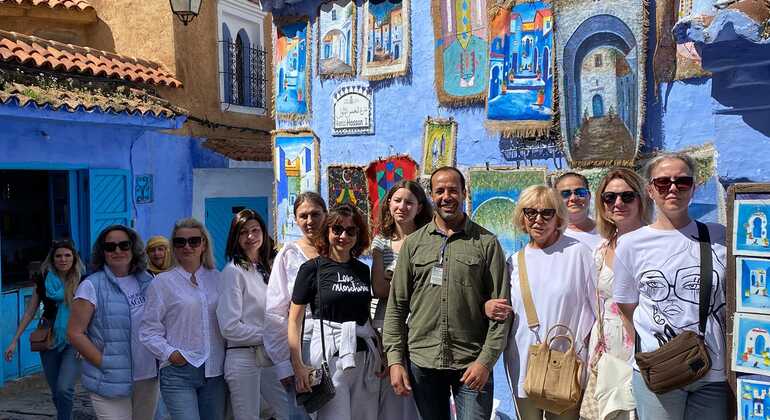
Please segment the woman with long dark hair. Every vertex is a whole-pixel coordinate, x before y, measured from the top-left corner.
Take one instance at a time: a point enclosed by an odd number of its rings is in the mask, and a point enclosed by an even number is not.
[[[19,339],[35,315],[41,301],[45,305],[41,321],[52,327],[53,339],[49,350],[39,352],[46,380],[51,391],[52,399],[57,411],[57,420],[69,420],[71,416],[75,382],[80,374],[80,364],[76,359],[76,351],[71,345],[66,335],[66,329],[75,292],[86,270],[71,240],[54,241],[41,267],[41,275],[35,277],[35,288],[14,336],[4,353],[6,361],[11,361]]]
[[[83,372],[80,383],[90,392],[94,410],[99,419],[151,419],[155,411],[158,393],[158,385],[156,364],[153,355],[139,342],[138,329],[146,307],[146,292],[153,278],[146,270],[148,261],[143,242],[136,231],[123,225],[114,225],[104,229],[98,236],[93,246],[91,262],[97,271],[83,280],[77,290],[68,329],[68,335],[72,344],[83,357]]]
[[[265,327],[264,322],[267,287],[272,260],[272,244],[265,223],[253,209],[243,209],[234,216],[230,226],[225,253],[228,263],[222,271],[222,283],[217,311],[217,318],[222,335],[226,342],[224,372],[230,391],[230,398],[235,420],[259,419],[260,413],[260,395],[265,399],[278,416],[285,416],[288,399],[286,393],[277,378],[270,374],[273,364],[265,351],[263,341]]]

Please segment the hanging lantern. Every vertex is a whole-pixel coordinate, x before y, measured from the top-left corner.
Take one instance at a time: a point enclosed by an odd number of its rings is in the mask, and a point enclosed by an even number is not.
[[[185,26],[195,18],[199,13],[202,1],[203,0],[169,0],[172,11],[180,20]]]

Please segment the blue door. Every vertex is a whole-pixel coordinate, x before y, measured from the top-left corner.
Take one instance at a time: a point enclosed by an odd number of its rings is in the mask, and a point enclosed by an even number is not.
[[[42,369],[41,361],[39,353],[30,351],[29,336],[37,327],[42,311],[42,306],[40,303],[33,319],[22,334],[17,347],[17,351],[19,356],[20,376],[23,377],[38,372]],[[33,295],[33,287],[18,290],[18,318],[21,319]]]
[[[604,116],[604,109],[603,100],[601,96],[597,94],[592,99],[593,117],[595,118],[599,118]]]
[[[205,199],[205,225],[211,236],[217,268],[221,270],[226,265],[225,256],[225,251],[227,238],[233,215],[243,209],[248,208],[255,210],[267,225],[269,230],[271,225],[268,216],[268,197],[221,197],[219,198],[209,198]]]
[[[81,254],[89,255],[91,247],[98,235],[105,227],[115,224],[122,224],[126,226],[131,226],[131,210],[132,204],[130,190],[131,185],[129,171],[121,169],[92,169],[88,171],[89,226],[88,247]]]
[[[0,345],[4,350],[10,342],[18,325],[19,318],[18,297],[18,290],[12,291],[0,294],[0,330],[2,333],[0,336]],[[3,375],[0,378],[0,385],[5,381],[15,379],[19,377],[19,351],[17,342],[17,349],[11,361],[5,361],[4,356],[0,362],[0,371]]]

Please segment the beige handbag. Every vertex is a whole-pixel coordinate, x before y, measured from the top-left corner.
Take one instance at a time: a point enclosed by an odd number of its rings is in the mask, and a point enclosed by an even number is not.
[[[580,401],[582,393],[580,380],[582,371],[582,363],[578,358],[574,349],[574,334],[566,325],[558,324],[551,326],[546,335],[545,340],[541,341],[537,331],[540,325],[535,309],[526,271],[524,253],[523,248],[518,254],[518,269],[522,295],[529,328],[538,335],[538,343],[530,346],[524,388],[528,399],[536,406],[545,411],[556,414],[562,414],[577,407]],[[569,347],[563,352],[550,348],[556,340],[565,340],[569,341]],[[567,334],[558,334],[551,336],[552,332],[558,328],[566,330]]]

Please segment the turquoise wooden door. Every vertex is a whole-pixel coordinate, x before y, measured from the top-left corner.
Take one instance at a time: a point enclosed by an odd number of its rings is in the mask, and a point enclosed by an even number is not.
[[[22,334],[17,347],[17,351],[20,359],[19,362],[20,376],[23,377],[37,372],[42,369],[41,361],[39,353],[30,351],[29,336],[37,327],[42,311],[42,304],[39,304],[37,310],[33,319]],[[33,288],[19,289],[18,298],[18,319],[22,318],[31,299],[33,294]]]
[[[0,344],[4,350],[10,342],[13,337],[19,321],[18,293],[17,289],[12,291],[0,294],[0,331],[2,331],[2,335],[0,335]],[[17,349],[11,361],[5,361],[4,356],[0,364],[2,372],[1,382],[18,378],[20,373],[19,364],[19,353],[17,344]]]
[[[88,174],[89,222],[88,249],[84,253],[88,255],[93,244],[98,235],[105,227],[115,224],[122,224],[126,226],[131,226],[131,209],[132,205],[130,191],[131,184],[129,171],[120,169],[89,169]]]
[[[254,210],[260,215],[267,226],[271,226],[268,219],[268,197],[220,197],[218,198],[209,198],[205,199],[205,225],[212,237],[214,254],[217,264],[217,268],[221,270],[226,264],[225,257],[225,249],[231,221],[234,214],[243,209],[248,208]]]

